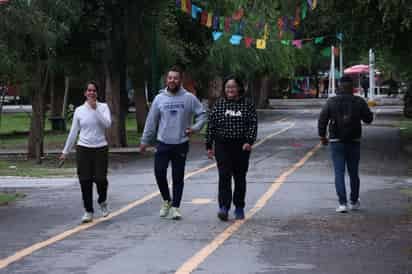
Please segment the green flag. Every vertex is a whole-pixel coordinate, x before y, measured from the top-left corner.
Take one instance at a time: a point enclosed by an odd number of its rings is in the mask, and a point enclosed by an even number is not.
[[[315,44],[318,44],[323,43],[324,39],[324,37],[318,37],[316,38],[315,39]]]
[[[304,20],[306,18],[307,14],[307,9],[308,11],[307,7],[308,8],[306,0],[303,0],[302,4],[302,8],[301,12],[302,20]]]

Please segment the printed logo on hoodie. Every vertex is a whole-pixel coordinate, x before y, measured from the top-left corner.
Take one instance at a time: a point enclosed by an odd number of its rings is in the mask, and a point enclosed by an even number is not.
[[[226,109],[225,116],[234,117],[242,117],[242,112],[240,111],[227,110]]]

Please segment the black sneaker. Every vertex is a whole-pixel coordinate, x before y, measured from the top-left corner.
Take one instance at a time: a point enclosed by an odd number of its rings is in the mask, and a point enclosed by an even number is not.
[[[218,215],[217,213],[218,218],[222,221],[228,221],[228,211],[225,207],[221,207],[219,210]]]
[[[242,208],[236,208],[234,213],[235,215],[235,219],[238,220],[243,220],[245,218],[244,209]]]

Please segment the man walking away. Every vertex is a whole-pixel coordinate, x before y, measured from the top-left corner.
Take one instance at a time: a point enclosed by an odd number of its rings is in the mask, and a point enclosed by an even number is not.
[[[361,80],[361,86],[364,92],[364,94],[365,98],[368,98],[369,86],[369,79],[365,76],[363,76]]]
[[[154,167],[156,180],[163,199],[164,203],[160,210],[160,217],[164,217],[177,220],[181,218],[181,214],[179,210],[183,192],[184,182],[184,174],[186,158],[189,148],[189,137],[195,132],[200,131],[207,119],[206,111],[198,99],[193,95],[184,89],[181,84],[182,78],[182,72],[178,67],[172,67],[167,74],[167,87],[156,96],[153,102],[147,118],[145,128],[141,140],[140,147],[142,154],[146,148],[155,138],[157,142]],[[170,161],[172,166],[173,194],[172,198],[170,194],[167,178],[167,169]],[[194,116],[196,121],[192,124]]]
[[[361,121],[370,124],[373,120],[373,115],[364,99],[353,95],[352,91],[353,87],[352,79],[344,76],[341,80],[341,85],[337,96],[330,98],[322,109],[318,122],[318,129],[322,144],[327,145],[330,141],[331,149],[331,154],[334,168],[336,193],[339,199],[339,205],[336,210],[338,212],[347,212],[347,200],[345,184],[345,167],[349,172],[351,192],[350,197],[350,209],[355,210],[359,209],[360,205],[359,198],[359,190],[360,186],[359,173],[360,147],[361,132],[362,130]],[[327,135],[327,129],[328,127],[329,141]]]

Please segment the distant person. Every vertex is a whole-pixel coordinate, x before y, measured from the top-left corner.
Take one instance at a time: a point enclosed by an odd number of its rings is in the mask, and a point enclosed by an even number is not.
[[[244,97],[244,88],[241,80],[235,77],[231,76],[224,81],[223,96],[217,100],[210,113],[207,131],[206,142],[207,155],[211,159],[215,156],[217,163],[219,177],[218,186],[218,199],[219,205],[218,218],[224,221],[228,221],[228,213],[231,207],[232,199],[235,206],[235,219],[244,219],[245,198],[246,192],[246,178],[252,146],[256,139],[257,135],[257,114],[254,106],[248,99]],[[232,176],[234,180],[234,191],[232,194]]]
[[[390,78],[387,83],[389,85],[388,96],[389,97],[393,96],[391,95],[396,95],[398,93],[398,89],[399,87],[397,82],[392,78]]]
[[[154,170],[157,183],[163,199],[163,204],[160,210],[160,217],[177,220],[181,218],[180,207],[184,185],[184,175],[186,158],[189,148],[189,139],[192,134],[201,130],[207,119],[206,111],[200,101],[193,95],[182,87],[182,71],[176,67],[172,67],[167,74],[167,87],[156,96],[151,106],[141,140],[140,149],[142,153],[146,150],[147,146],[157,140],[157,143],[154,164]],[[172,198],[170,194],[167,178],[167,170],[170,161],[172,168],[173,194]],[[193,116],[196,120],[192,125]]]
[[[373,121],[373,115],[364,99],[352,94],[353,84],[351,78],[344,76],[341,80],[341,86],[337,96],[330,98],[322,109],[318,122],[319,135],[321,139],[322,144],[327,145],[330,141],[332,159],[334,168],[336,192],[339,200],[339,204],[336,210],[338,212],[347,212],[348,206],[345,184],[345,168],[347,168],[349,174],[351,191],[349,209],[356,210],[360,208],[359,195],[360,184],[359,173],[360,149],[361,132],[362,130],[361,122],[370,123]],[[327,127],[329,135],[327,138]]]
[[[361,80],[361,86],[364,92],[365,99],[366,98],[368,98],[369,86],[369,79],[367,77],[363,76]]]
[[[82,223],[91,222],[93,219],[93,182],[97,187],[97,191],[99,196],[98,201],[103,216],[105,217],[109,215],[107,199],[108,183],[107,177],[108,161],[108,143],[105,136],[106,131],[111,125],[111,114],[108,105],[97,101],[98,85],[94,82],[88,82],[85,94],[86,100],[84,104],[76,108],[74,114],[71,129],[61,156],[59,157],[61,161],[64,161],[71,150],[79,134],[76,148],[77,172],[80,183],[85,212],[82,218]]]

